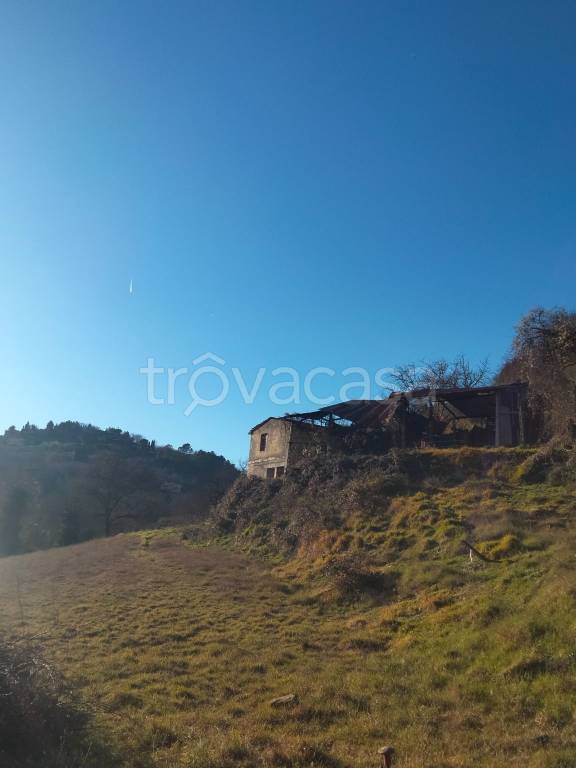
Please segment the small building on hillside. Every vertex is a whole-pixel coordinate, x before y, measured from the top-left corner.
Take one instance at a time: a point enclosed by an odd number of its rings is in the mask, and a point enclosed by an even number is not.
[[[315,411],[268,418],[251,429],[248,475],[267,479],[282,478],[288,468],[305,456],[334,451],[345,453],[381,453],[394,447],[512,446],[531,442],[529,414],[527,408],[527,386],[521,383],[464,389],[421,389],[408,392],[394,392],[384,400],[353,400],[328,406]]]
[[[271,417],[252,428],[250,432],[250,447],[248,467],[247,472],[249,476],[255,476],[267,479],[281,478],[285,473],[287,467],[294,464],[303,454],[307,446],[313,447],[317,438],[322,437],[324,443],[326,435],[320,434],[311,426],[288,417]]]

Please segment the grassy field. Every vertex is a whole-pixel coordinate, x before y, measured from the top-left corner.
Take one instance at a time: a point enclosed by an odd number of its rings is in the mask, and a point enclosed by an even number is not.
[[[377,748],[391,742],[397,749],[399,767],[573,768],[576,764],[576,608],[574,493],[567,486],[527,485],[494,474],[452,486],[429,486],[385,500],[376,478],[340,489],[348,501],[347,513],[332,530],[319,531],[290,558],[266,559],[261,530],[202,546],[175,530],[132,534],[0,561],[0,628],[10,635],[41,634],[46,656],[68,677],[130,767],[214,768],[314,766],[359,768],[378,765]],[[367,557],[380,588],[346,594],[326,567],[336,557]],[[471,558],[459,541],[472,531],[479,548],[495,562]],[[293,693],[298,699],[285,707],[271,706],[272,698]]]

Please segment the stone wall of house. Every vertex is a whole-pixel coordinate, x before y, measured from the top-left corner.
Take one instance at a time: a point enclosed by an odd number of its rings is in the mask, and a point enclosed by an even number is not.
[[[341,427],[330,428],[299,421],[279,418],[270,418],[251,433],[249,458],[247,472],[248,476],[253,476],[265,479],[276,479],[284,476],[287,469],[297,463],[301,458],[315,456],[335,450],[341,450],[343,433],[348,430]]]
[[[265,479],[270,479],[283,476],[287,467],[292,428],[292,422],[286,420],[270,418],[251,433],[249,459],[247,471],[248,476],[253,476]]]

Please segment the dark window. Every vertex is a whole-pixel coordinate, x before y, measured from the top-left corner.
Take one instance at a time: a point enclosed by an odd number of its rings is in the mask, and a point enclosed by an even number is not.
[[[275,473],[275,469],[272,467],[266,469],[266,476],[269,480],[270,479],[274,478]]]
[[[268,435],[267,433],[262,433],[260,436],[260,451],[263,452],[265,451],[267,447],[267,443]]]
[[[280,466],[276,468],[276,478],[281,477],[284,475],[285,471],[285,467],[284,466]]]

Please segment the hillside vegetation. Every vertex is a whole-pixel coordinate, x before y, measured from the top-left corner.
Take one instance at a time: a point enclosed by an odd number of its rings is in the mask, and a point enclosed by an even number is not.
[[[169,446],[160,446],[141,437],[116,429],[103,430],[75,422],[49,423],[44,430],[28,424],[21,431],[11,427],[0,439],[0,554],[13,554],[78,542],[100,536],[161,524],[167,520],[186,522],[205,515],[238,475],[238,471],[223,457],[204,451],[193,451],[188,443],[175,450]]]
[[[84,704],[109,735],[126,766],[178,768],[303,767],[361,768],[377,764],[377,748],[389,742],[397,748],[399,768],[492,766],[496,768],[573,768],[576,751],[576,599],[574,505],[572,447],[560,444],[543,452],[515,449],[404,452],[385,457],[310,461],[283,484],[240,479],[219,505],[215,523],[202,522],[183,528],[124,534],[79,545],[0,560],[0,622],[8,636],[41,635],[46,657],[75,685]],[[281,706],[271,700],[291,693],[294,697]],[[463,539],[484,557],[471,555]]]
[[[114,751],[109,749],[84,707],[78,706],[75,697],[65,685],[61,677],[53,667],[46,662],[38,651],[37,645],[15,641],[10,643],[0,642],[0,765],[10,768],[95,768],[121,768]]]

